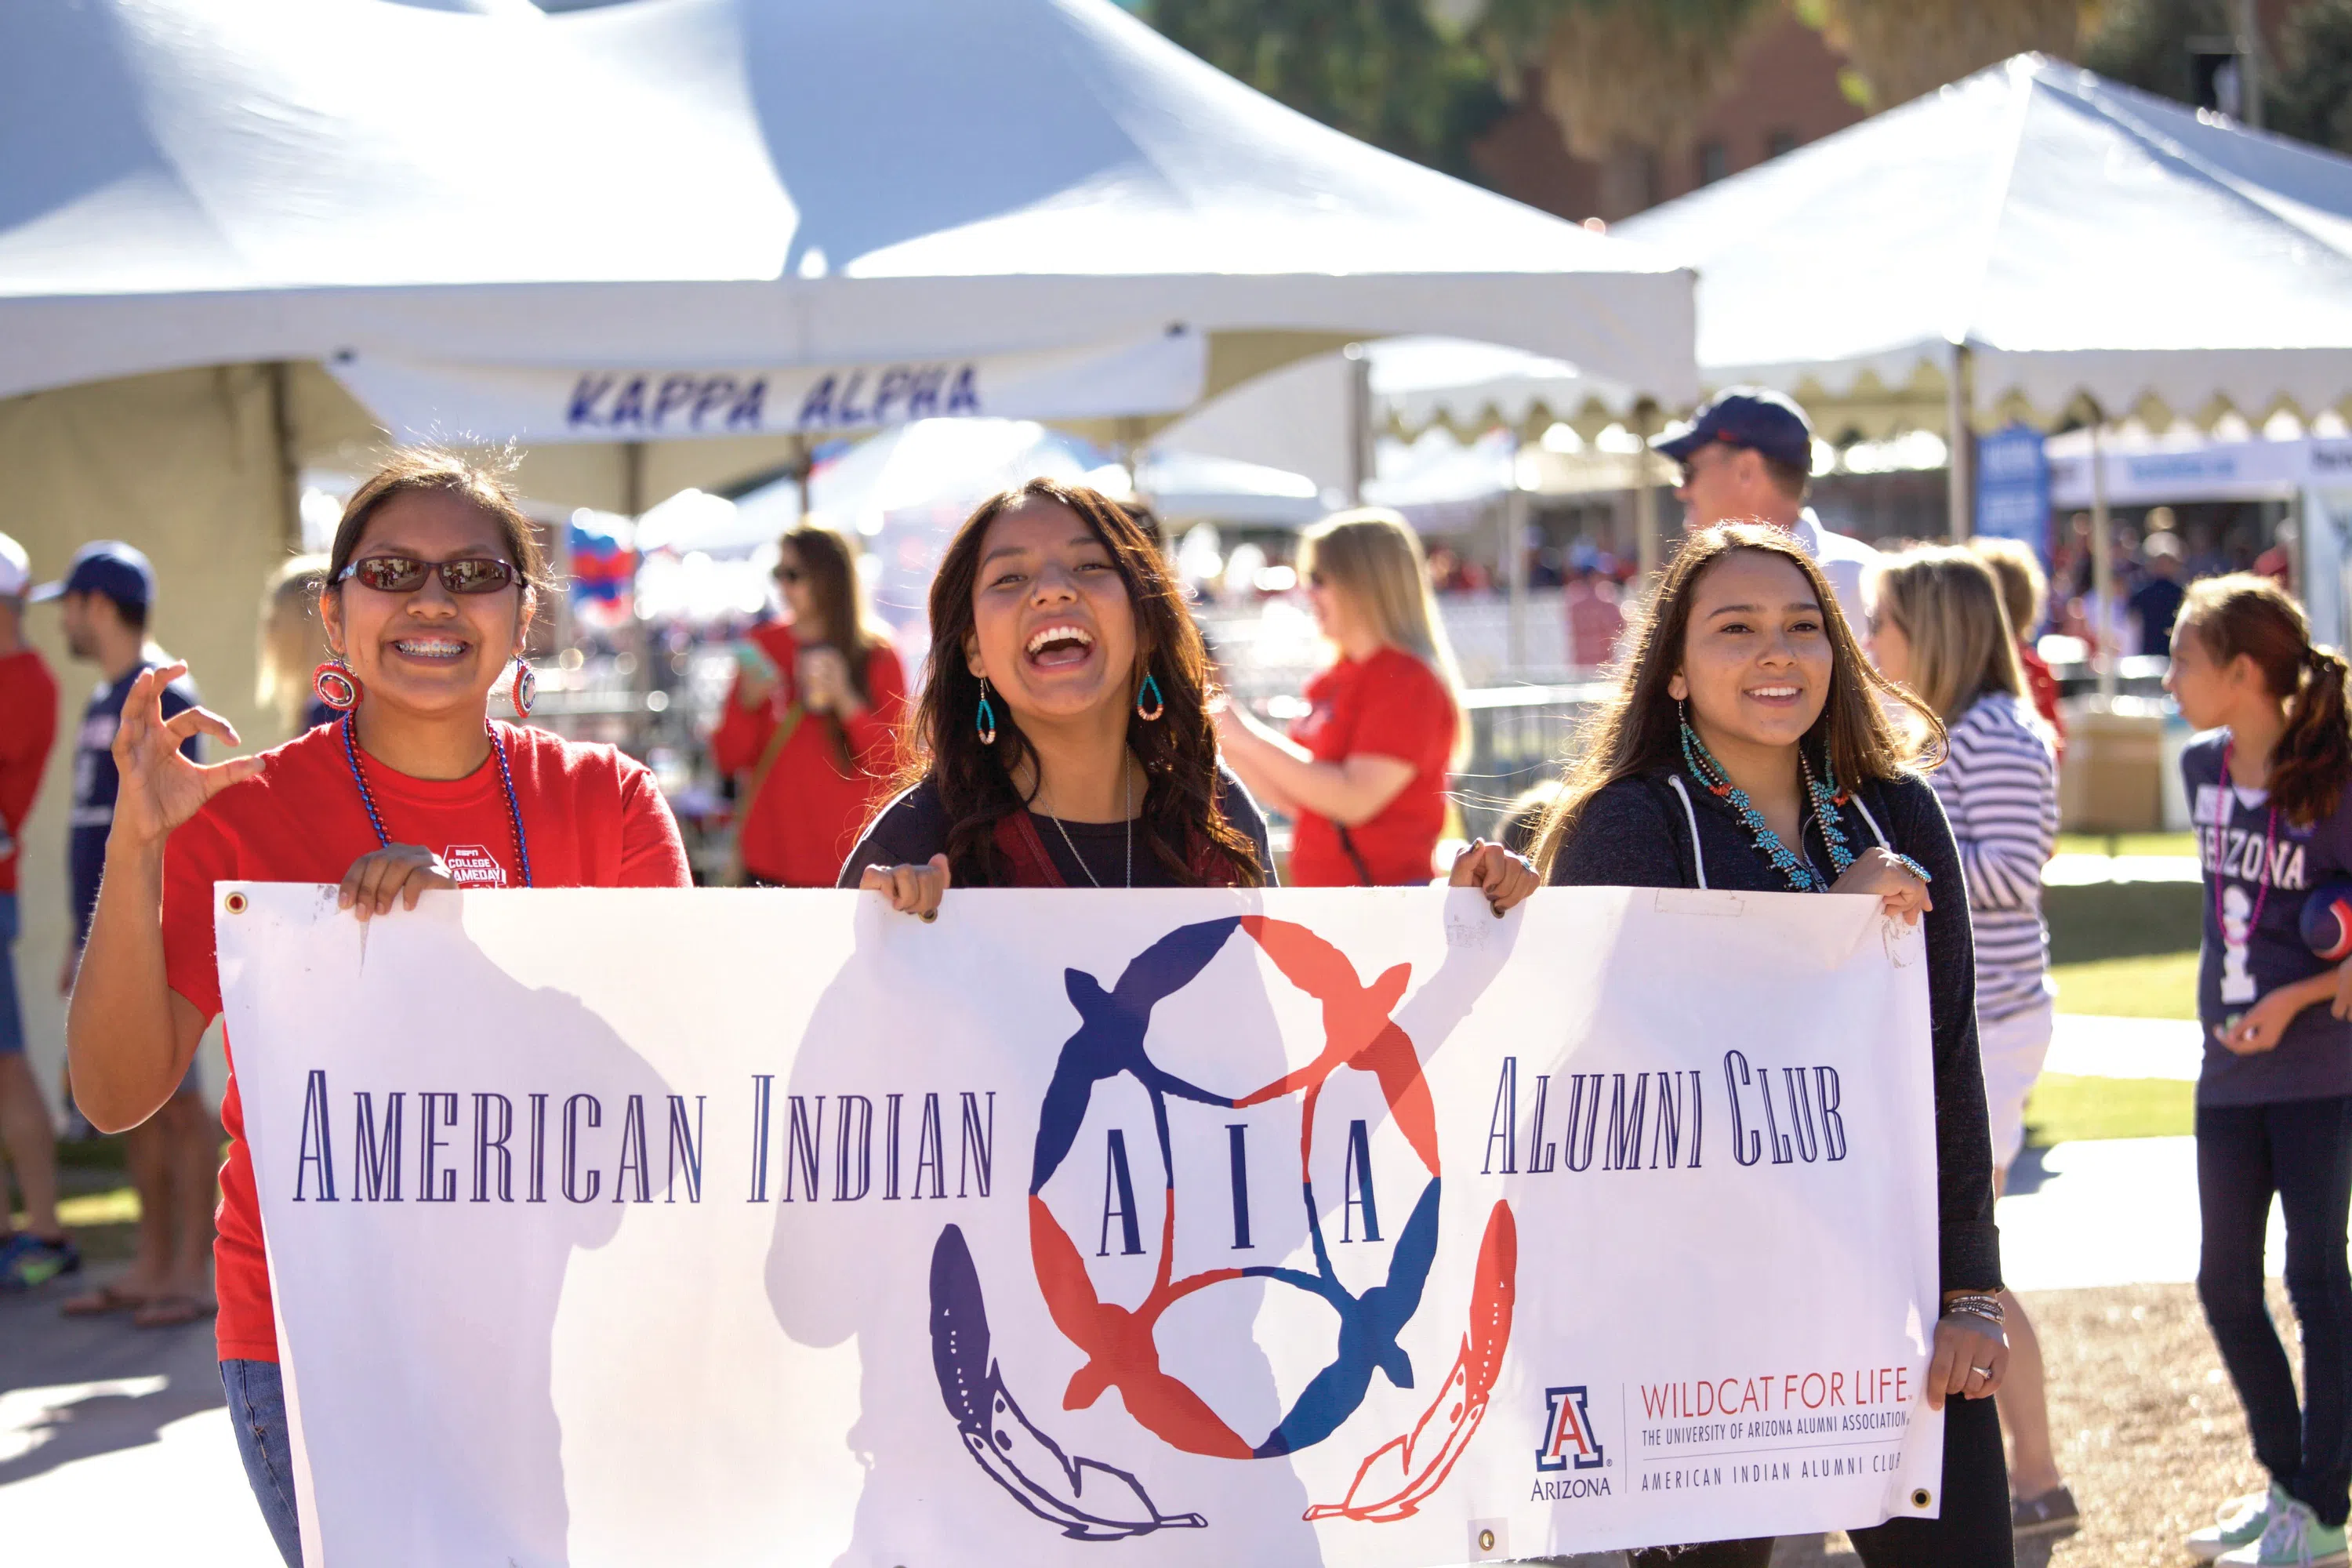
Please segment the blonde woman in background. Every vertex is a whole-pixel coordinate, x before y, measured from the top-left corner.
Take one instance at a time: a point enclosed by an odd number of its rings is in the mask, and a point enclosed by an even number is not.
[[[1300,565],[1318,629],[1340,657],[1304,687],[1310,710],[1285,737],[1230,705],[1216,716],[1223,759],[1260,802],[1291,816],[1297,825],[1286,882],[1292,886],[1412,885],[1432,880],[1434,852],[1444,826],[1448,773],[1466,736],[1455,667],[1432,596],[1423,551],[1409,522],[1391,510],[1359,510],[1329,517],[1303,536]]]
[[[1870,655],[1883,675],[1906,686],[1937,713],[1948,733],[1948,758],[1929,776],[1958,842],[1973,929],[1976,1007],[1997,1194],[2022,1145],[2025,1101],[2046,1058],[2053,1031],[2055,994],[2041,905],[2042,870],[2054,849],[2059,816],[2053,739],[2034,710],[2000,583],[1984,559],[1964,548],[1925,547],[1885,559],[1870,580]],[[2012,1359],[1999,1406],[2009,1438],[2013,1526],[2021,1537],[2073,1529],[2079,1521],[2078,1506],[2058,1471],[2050,1436],[2042,1359],[2033,1326],[2013,1294],[2003,1292]]]
[[[278,714],[284,734],[296,735],[338,718],[336,711],[319,700],[313,687],[313,672],[332,657],[317,609],[329,560],[324,554],[302,554],[288,560],[271,574],[260,608],[258,663],[256,695],[258,705]]]
[[[2059,708],[2060,689],[2052,669],[2037,650],[2035,635],[2046,614],[2048,582],[2034,547],[2017,540],[1980,536],[1971,540],[1969,546],[1994,573],[2016,638],[2018,658],[2034,708],[2053,731],[2058,755],[2063,762],[2065,745],[2064,725]]]

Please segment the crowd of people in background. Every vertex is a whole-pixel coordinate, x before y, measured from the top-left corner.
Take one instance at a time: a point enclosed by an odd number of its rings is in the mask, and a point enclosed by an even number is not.
[[[807,520],[779,541],[775,615],[748,629],[709,746],[733,789],[732,884],[865,889],[926,920],[955,887],[1404,886],[1443,880],[1483,890],[1498,913],[1550,882],[1865,893],[1925,931],[1929,959],[1944,1306],[1927,1387],[1948,1409],[1942,1514],[1855,1534],[1866,1563],[2006,1563],[2011,1540],[2079,1521],[2052,1441],[2039,1338],[2001,1277],[1992,1215],[2055,1024],[2042,878],[2058,834],[2059,683],[2036,646],[2042,628],[2172,660],[2169,684],[2190,722],[2223,730],[2188,762],[2201,828],[2280,817],[2327,855],[2352,761],[2342,661],[2311,647],[2294,602],[2263,575],[2210,577],[2168,528],[2120,542],[2111,605],[2095,602],[2079,532],[2062,531],[2051,577],[2032,547],[2000,540],[1883,552],[1825,528],[1808,503],[1812,431],[1787,398],[1741,387],[1656,445],[1679,468],[1688,531],[1652,584],[1590,545],[1562,556],[1569,647],[1607,690],[1553,783],[1514,812],[1499,844],[1456,845],[1469,725],[1437,593],[1469,571],[1391,511],[1341,512],[1299,538],[1299,589],[1330,652],[1284,726],[1230,699],[1159,537],[1137,510],[1084,487],[1035,479],[983,503],[951,540],[929,589],[929,657],[915,683],[867,605],[853,539]],[[255,1494],[289,1563],[298,1559],[266,1272],[232,1066],[215,1121],[196,1064],[197,1041],[219,1009],[206,893],[216,877],[330,881],[359,919],[384,916],[435,887],[684,885],[691,875],[677,824],[647,769],[615,751],[493,721],[495,692],[529,715],[528,635],[554,584],[530,526],[499,478],[446,455],[396,458],[350,498],[329,553],[289,560],[263,589],[257,699],[288,743],[210,763],[205,742],[238,742],[147,630],[158,586],[137,550],[100,541],[37,590],[23,551],[0,537],[0,953],[16,937],[17,845],[56,733],[57,683],[22,633],[26,606],[55,600],[65,644],[100,677],[75,735],[68,847],[70,1103],[99,1128],[121,1131],[142,1218],[131,1268],[60,1308],[163,1328],[218,1311],[221,1369]],[[2215,1037],[2197,1120],[2207,1239],[2202,1294],[2273,1484],[2190,1543],[2206,1557],[2269,1563],[2283,1542],[2341,1550],[2352,1450],[2352,1290],[2343,1245],[2352,1186],[2352,983],[2293,940],[2295,899],[2265,902],[2276,865],[2245,875],[2213,858],[2201,1009]],[[58,1215],[55,1129],[27,1058],[14,961],[0,964],[0,1134],[25,1217],[0,1246],[0,1287],[37,1289],[82,1266]],[[2262,1216],[2274,1190],[2288,1204],[2289,1282],[2306,1331],[2301,1403],[2259,1297]],[[1766,1563],[1770,1541],[1638,1552],[1638,1563]],[[457,866],[428,845],[464,841],[480,858]]]

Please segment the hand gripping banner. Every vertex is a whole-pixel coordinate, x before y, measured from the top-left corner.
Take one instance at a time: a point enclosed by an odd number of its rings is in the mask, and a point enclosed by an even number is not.
[[[222,884],[217,916],[230,1037],[268,1236],[310,1568],[381,1563],[1230,1563],[1435,1564],[1844,1527],[1937,1510],[1942,1423],[1918,1397],[1937,1284],[1924,946],[1864,899],[1551,889],[1500,921],[1470,892],[956,892],[931,926],[843,893],[546,891],[440,894],[362,929],[322,889]]]

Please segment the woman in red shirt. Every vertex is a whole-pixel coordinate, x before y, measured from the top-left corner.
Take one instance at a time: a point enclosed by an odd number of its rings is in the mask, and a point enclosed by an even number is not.
[[[175,749],[196,731],[237,743],[228,724],[201,708],[163,720],[159,697],[184,666],[144,671],[127,698],[112,751],[122,779],[100,893],[67,1024],[75,1099],[94,1125],[113,1132],[139,1124],[173,1093],[221,1002],[214,940],[213,884],[225,879],[341,884],[340,904],[362,921],[415,906],[423,890],[457,887],[688,886],[678,831],[648,770],[607,746],[570,743],[541,731],[490,723],[488,696],[520,654],[538,603],[553,589],[529,523],[499,480],[451,457],[422,452],[400,456],[352,495],[337,531],[320,610],[339,665],[320,667],[320,697],[356,699],[346,716],[261,755],[202,767]],[[229,1140],[215,1244],[218,1359],[248,1480],[287,1563],[300,1561],[289,1447],[267,1262],[232,1048],[221,1117]]]
[[[1310,711],[1283,738],[1236,707],[1221,711],[1217,724],[1226,761],[1262,802],[1291,816],[1297,825],[1287,879],[1295,886],[1411,885],[1431,881],[1434,851],[1444,825],[1448,773],[1465,734],[1453,661],[1432,596],[1421,546],[1409,523],[1392,511],[1365,510],[1335,515],[1302,539],[1301,563],[1319,630],[1341,657],[1304,688]]]
[[[741,669],[710,743],[719,769],[741,779],[737,806],[739,858],[747,880],[755,885],[831,888],[859,831],[880,800],[896,762],[896,731],[907,695],[902,666],[887,636],[866,615],[853,550],[841,535],[821,525],[806,522],[783,534],[776,574],[791,623],[761,626],[751,635],[766,666]]]

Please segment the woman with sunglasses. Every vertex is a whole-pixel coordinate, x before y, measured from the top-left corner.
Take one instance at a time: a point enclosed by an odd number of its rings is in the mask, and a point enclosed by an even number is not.
[[[896,728],[906,704],[903,668],[885,632],[867,614],[853,547],[833,529],[805,521],[783,534],[775,576],[791,619],[755,629],[748,650],[759,662],[742,668],[710,742],[719,769],[739,779],[737,852],[744,879],[752,885],[829,888],[882,795],[895,764]]]
[[[1258,796],[1297,824],[1288,878],[1302,886],[1409,885],[1428,883],[1445,820],[1447,779],[1466,735],[1454,661],[1433,599],[1421,544],[1407,521],[1391,511],[1364,509],[1330,517],[1302,536],[1301,563],[1318,629],[1340,656],[1304,688],[1309,711],[1286,738],[1234,706],[1218,714],[1218,732],[1232,767]]]
[[[97,1127],[116,1131],[140,1123],[171,1093],[222,1004],[214,941],[214,883],[239,879],[341,884],[339,904],[362,921],[414,907],[423,890],[460,887],[688,886],[681,837],[649,771],[612,749],[489,721],[488,696],[513,664],[516,708],[529,710],[531,679],[519,659],[538,604],[553,589],[530,524],[498,479],[446,455],[412,451],[381,468],[351,497],[336,533],[319,610],[335,658],[316,672],[318,694],[343,716],[267,753],[202,767],[176,750],[194,732],[237,743],[229,725],[202,708],[165,720],[160,694],[184,666],[142,672],[127,699],[112,750],[122,780],[100,896],[67,1026],[76,1101]],[[247,1479],[287,1563],[300,1561],[289,1451],[268,1268],[232,1049],[221,1117],[229,1140],[215,1247],[219,1362]]]
[[[1960,856],[1935,791],[1918,771],[1886,708],[1904,705],[1939,742],[1941,725],[1924,703],[1874,671],[1863,658],[1824,574],[1790,533],[1753,522],[1709,527],[1685,541],[1643,616],[1616,691],[1590,731],[1544,830],[1541,857],[1554,884],[1861,894],[1878,897],[1886,914],[1925,926],[1936,1131],[1942,1314],[1934,1327],[1922,1394],[1946,1415],[1938,1519],[1903,1517],[1849,1533],[1869,1568],[2001,1568],[2014,1560],[2006,1467],[1992,1399],[2007,1371],[1990,1142],[1979,1053],[1971,935]],[[1633,1552],[1634,1568],[1766,1568],[1774,1548],[1770,1538]]]
[[[1037,479],[983,502],[948,547],[929,600],[933,641],[914,725],[914,758],[905,791],[883,811],[841,871],[840,885],[884,892],[896,909],[931,920],[950,886],[1131,888],[1269,885],[1274,879],[1262,819],[1242,784],[1219,765],[1203,643],[1153,539],[1122,508],[1086,488]],[[1500,910],[1534,888],[1533,869],[1495,846],[1479,845],[1456,863],[1454,882],[1486,888]]]

